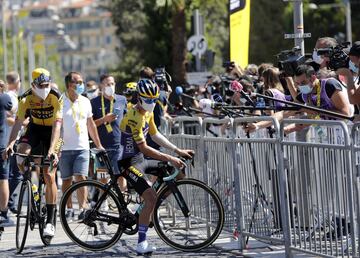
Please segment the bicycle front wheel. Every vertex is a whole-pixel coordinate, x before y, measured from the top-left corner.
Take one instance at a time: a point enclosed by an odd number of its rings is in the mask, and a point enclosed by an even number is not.
[[[25,245],[26,240],[29,226],[31,211],[31,207],[32,205],[31,200],[31,196],[32,194],[30,181],[26,181],[22,183],[18,201],[17,213],[16,234],[16,245],[17,253],[21,253],[22,252]]]
[[[159,193],[153,215],[154,226],[160,238],[171,247],[183,251],[197,251],[209,246],[215,241],[221,232],[224,224],[224,211],[223,206],[217,194],[210,188],[202,182],[194,179],[185,179],[175,182],[179,192],[176,194],[167,186],[161,189]],[[188,214],[184,214],[184,210],[189,210]]]
[[[122,211],[121,206],[114,192],[107,190],[105,185],[99,182],[91,180],[86,180],[73,184],[64,194],[60,203],[60,217],[63,228],[69,238],[82,248],[93,251],[99,251],[107,249],[116,243],[121,236],[124,230],[121,225],[122,219]],[[74,210],[79,210],[78,217],[66,217],[66,208],[68,203],[72,203]],[[113,209],[109,209],[108,203],[110,202],[114,204]]]
[[[48,237],[43,235],[46,224],[47,216],[47,210],[45,192],[45,184],[41,183],[38,188],[39,192],[40,199],[38,205],[39,222],[38,220],[39,228],[39,232],[41,240],[45,246],[49,246],[51,242],[52,238],[53,237]],[[56,230],[57,213],[56,209],[55,211],[53,223],[53,224]]]

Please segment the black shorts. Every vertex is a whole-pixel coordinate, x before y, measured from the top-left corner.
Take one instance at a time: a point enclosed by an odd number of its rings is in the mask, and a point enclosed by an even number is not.
[[[31,153],[33,154],[42,155],[46,155],[49,149],[51,140],[52,130],[52,126],[42,126],[31,123],[29,123],[24,134],[20,137],[19,142],[20,143],[26,143],[30,145],[32,150]]]
[[[131,157],[121,160],[119,160],[118,163],[119,170],[121,171],[121,176],[123,176],[127,181],[131,183],[135,190],[140,196],[150,187],[145,178],[143,173],[139,170],[133,166],[135,157]]]

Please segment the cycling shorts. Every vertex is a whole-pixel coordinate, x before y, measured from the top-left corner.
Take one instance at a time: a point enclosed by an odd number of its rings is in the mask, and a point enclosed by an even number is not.
[[[32,150],[31,154],[43,155],[47,155],[50,146],[52,131],[52,126],[44,126],[38,125],[31,123],[29,123],[24,134],[20,137],[19,142],[20,143],[26,143],[30,145]]]
[[[135,164],[139,164],[143,162],[143,158],[142,154],[139,154],[132,157],[126,158],[118,161],[118,166],[121,172],[121,176],[123,176],[134,188],[137,193],[141,196],[150,186],[147,182],[146,178],[143,172],[140,171]]]

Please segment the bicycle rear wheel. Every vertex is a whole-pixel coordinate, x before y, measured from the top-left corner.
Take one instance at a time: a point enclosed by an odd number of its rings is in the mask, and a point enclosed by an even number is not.
[[[120,203],[113,191],[106,191],[106,186],[100,182],[89,180],[85,180],[72,185],[64,194],[60,203],[60,217],[63,228],[69,238],[82,248],[94,251],[100,251],[108,248],[115,244],[121,236],[123,232],[123,227],[120,223],[124,220]],[[66,205],[70,199],[72,201],[73,207],[76,210],[84,209],[83,217],[79,216],[77,219],[73,218],[66,218]],[[80,206],[77,196],[87,196]],[[115,204],[114,208],[109,210],[108,202]]]
[[[31,201],[31,196],[32,194],[30,181],[26,180],[26,181],[22,183],[19,197],[18,202],[17,212],[16,235],[16,245],[17,253],[21,253],[22,252],[25,245],[26,240],[29,226],[31,211],[32,202]]]
[[[224,224],[224,210],[221,202],[217,194],[210,188],[200,181],[193,179],[184,179],[176,182],[177,187],[180,193],[175,196],[168,186],[161,189],[159,193],[153,215],[154,226],[160,238],[171,247],[183,251],[198,251],[208,246],[214,242],[220,234]],[[179,196],[183,198],[189,211],[189,215],[185,215],[180,207],[178,200]]]

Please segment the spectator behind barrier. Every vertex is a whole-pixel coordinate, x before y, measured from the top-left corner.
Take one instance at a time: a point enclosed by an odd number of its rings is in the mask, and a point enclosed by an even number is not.
[[[301,65],[296,69],[295,76],[295,86],[300,92],[295,99],[295,101],[312,106],[336,112],[345,115],[350,115],[350,106],[345,89],[339,81],[333,78],[320,80],[316,78],[314,68],[308,65]],[[268,120],[255,123],[250,123],[245,126],[245,130],[252,132],[259,128],[265,128],[272,125]],[[274,114],[273,117],[277,119],[281,122],[284,118],[291,116],[298,115],[300,112],[286,111],[282,111]],[[295,126],[289,125],[285,130],[286,133],[301,130],[306,126]],[[311,118],[319,119],[321,114],[307,110],[301,110],[308,114],[310,119]],[[329,119],[329,117],[321,116],[322,118]]]
[[[360,103],[360,90],[359,85],[360,83],[359,78],[360,56],[360,41],[355,41],[357,42],[354,42],[350,50],[349,55],[349,68],[341,68],[336,71],[337,74],[340,75],[344,76],[347,84],[347,89],[350,103],[351,103],[358,106]]]

